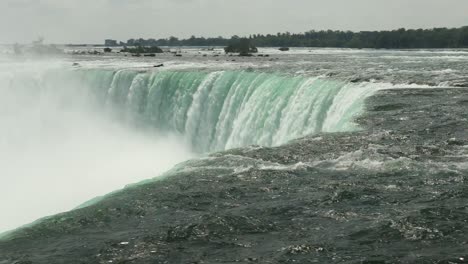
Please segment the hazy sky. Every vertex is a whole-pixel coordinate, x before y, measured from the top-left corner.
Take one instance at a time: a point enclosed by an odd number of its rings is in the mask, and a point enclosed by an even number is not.
[[[302,32],[312,29],[371,30],[405,28],[456,27],[468,24],[468,0],[0,0],[0,43],[29,42],[39,36],[45,37],[47,42],[62,43],[101,43],[106,38],[125,40],[132,37],[161,38],[173,35],[178,37],[201,36],[217,36],[246,35],[255,33]]]

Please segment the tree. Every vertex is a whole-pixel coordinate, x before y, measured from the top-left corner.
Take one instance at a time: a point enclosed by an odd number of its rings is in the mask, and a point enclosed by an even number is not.
[[[168,39],[150,40],[139,39],[137,40],[131,39],[127,41],[127,46],[133,46],[139,44],[143,46],[163,45],[178,46],[228,46],[228,51],[241,44],[241,39],[246,39],[250,40],[250,46],[267,46],[308,47],[326,47],[359,48],[391,48],[395,49],[402,48],[459,48],[464,47],[468,48],[468,27],[462,27],[460,28],[408,29],[402,28],[391,31],[363,31],[359,32],[343,31],[316,31],[312,30],[301,34],[293,34],[289,32],[263,35],[259,34],[255,34],[251,35],[247,38],[242,38],[236,35],[228,39],[222,37],[212,38],[205,38],[192,36],[188,39],[178,39],[172,36]],[[255,49],[249,49],[248,53],[252,53]],[[245,46],[243,51],[247,52]]]

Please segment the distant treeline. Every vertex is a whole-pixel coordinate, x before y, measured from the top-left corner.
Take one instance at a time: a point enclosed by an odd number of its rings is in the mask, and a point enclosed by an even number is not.
[[[411,29],[409,30],[403,28],[391,31],[364,31],[360,32],[342,31],[309,31],[304,33],[294,34],[287,32],[274,35],[269,34],[265,35],[259,34],[255,34],[248,37],[253,45],[260,47],[327,47],[350,48],[377,48],[400,49],[423,48],[468,48],[468,26],[458,28]],[[192,37],[188,39],[179,39],[175,37],[171,37],[167,39],[131,39],[124,43],[111,40],[106,40],[106,45],[147,46],[227,46],[239,40],[240,36],[234,36],[229,39],[221,37],[214,38]]]

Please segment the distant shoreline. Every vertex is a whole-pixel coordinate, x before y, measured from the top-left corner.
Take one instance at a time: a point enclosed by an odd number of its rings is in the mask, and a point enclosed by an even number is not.
[[[377,49],[439,49],[468,48],[468,26],[457,28],[410,29],[402,28],[390,31],[363,31],[359,32],[343,31],[334,31],[330,30],[324,31],[310,31],[296,34],[290,32],[262,35],[264,34],[254,34],[247,37],[232,36],[230,39],[221,37],[211,38],[197,37],[193,36],[187,39],[179,39],[175,37],[171,37],[166,39],[130,39],[125,42],[111,39],[106,39],[102,46],[112,47],[115,46],[171,46],[175,47],[182,46],[220,46],[224,47],[229,45],[242,39],[248,39],[255,47],[293,47],[326,48],[356,48],[360,49],[364,48]]]
[[[125,47],[146,46],[151,47],[155,46],[162,47],[225,47],[242,39],[248,39],[256,47],[263,48],[270,47],[313,48],[387,49],[406,50],[429,49],[468,49],[468,26],[456,28],[409,29],[402,28],[389,31],[362,31],[358,32],[346,31],[335,31],[329,30],[315,31],[313,30],[302,33],[292,33],[288,32],[273,34],[254,34],[244,37],[240,37],[235,35],[230,38],[218,37],[209,37],[209,38],[193,36],[187,39],[180,39],[173,37],[157,39],[152,38],[148,39],[139,38],[137,39],[130,39],[124,42],[111,39],[107,39],[102,43],[71,43],[53,44],[58,46],[73,47]],[[8,46],[13,44],[7,44],[3,43],[2,46]]]

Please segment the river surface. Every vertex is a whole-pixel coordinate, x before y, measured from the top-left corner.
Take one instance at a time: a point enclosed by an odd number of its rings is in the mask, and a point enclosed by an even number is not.
[[[410,50],[292,49],[286,53],[267,47],[253,57],[227,56],[220,49],[190,48],[170,49],[181,56],[165,53],[150,57],[134,57],[114,52],[100,55],[76,54],[93,49],[68,50],[66,55],[52,57],[14,56],[3,46],[0,53],[0,199],[0,232],[7,231],[41,218],[47,217],[16,231],[4,233],[0,248],[0,264],[21,261],[38,263],[112,263],[399,263],[465,263],[467,238],[468,201],[466,179],[468,175],[468,128],[466,115],[468,108],[468,50]]]

